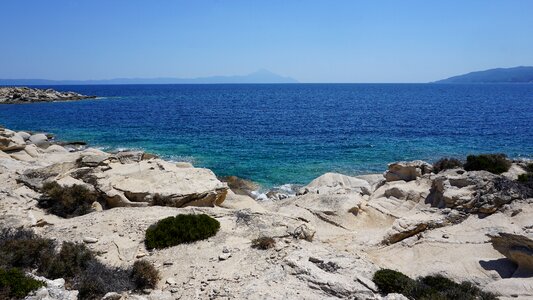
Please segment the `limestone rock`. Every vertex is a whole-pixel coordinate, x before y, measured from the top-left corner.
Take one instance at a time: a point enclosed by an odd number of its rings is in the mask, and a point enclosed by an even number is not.
[[[489,234],[492,245],[499,252],[518,265],[517,269],[514,276],[523,276],[526,274],[533,277],[533,236],[529,236],[503,232],[493,234]]]
[[[433,169],[432,165],[426,162],[419,160],[414,161],[406,162],[405,161],[389,164],[387,173],[385,172],[384,176],[387,182],[399,180],[410,181],[422,176],[422,175],[431,173]]]
[[[131,202],[144,203],[153,202],[160,205],[179,207],[190,206],[212,206],[219,205],[224,201],[227,191],[227,186],[219,181],[211,170],[198,168],[178,168],[172,163],[157,159],[124,164],[120,163],[109,163],[109,168],[100,173],[96,173],[97,181],[96,186],[98,190],[105,191],[108,197],[118,200],[120,204],[124,204],[122,196]],[[113,208],[118,203],[107,203]]]
[[[27,274],[37,280],[43,281],[45,284],[45,286],[30,294],[23,299],[28,300],[78,300],[78,290],[70,290],[65,288],[65,280],[61,278],[53,280],[31,274]]]
[[[83,240],[84,243],[93,244],[93,243],[97,243],[98,241],[98,239],[93,237],[84,237]]]
[[[396,220],[390,230],[386,234],[383,241],[384,244],[393,244],[420,233],[430,228],[438,227],[437,223],[442,223],[442,220],[435,220],[434,216],[422,215],[406,218],[401,218]]]
[[[24,103],[37,102],[65,101],[70,100],[77,100],[91,98],[95,98],[95,96],[87,96],[83,95],[73,92],[61,92],[50,89],[42,89],[23,87],[0,87],[0,104]]]
[[[355,192],[367,195],[371,194],[372,188],[368,182],[368,181],[354,177],[352,177],[336,173],[327,173],[311,181],[308,185],[303,188],[309,193],[322,194],[343,194]]]
[[[295,229],[292,234],[295,238],[299,239],[303,239],[307,241],[311,242],[315,236],[316,230],[310,226],[306,224],[302,224]]]
[[[260,187],[259,185],[249,180],[244,179],[236,176],[224,176],[226,177],[221,177],[220,180],[227,183],[229,188],[236,194],[239,195],[246,195],[251,196],[253,191],[257,191]]]
[[[485,171],[474,171],[468,172],[456,169],[439,173],[433,181],[431,192],[427,200],[432,206],[455,208],[474,213],[483,213],[488,214],[493,213],[506,204],[510,203],[515,200],[525,199],[529,197],[533,197],[533,191],[518,183],[501,176],[496,175]]]
[[[139,162],[144,159],[143,158],[144,152],[142,151],[121,151],[114,155],[115,158],[119,160],[122,164],[126,164],[130,163]]]
[[[24,142],[25,141],[29,139],[31,135],[29,133],[22,131],[20,131],[16,133],[18,134],[18,135],[23,138]]]
[[[65,153],[69,151],[63,147],[59,145],[50,145],[49,147],[44,150],[47,153],[55,153],[53,152],[60,153]]]
[[[354,177],[360,179],[367,181],[370,184],[371,188],[371,192],[373,192],[384,184],[386,181],[383,175],[384,174],[369,174],[365,175],[359,175]]]
[[[33,144],[34,144],[39,147],[43,147],[48,146],[48,138],[45,134],[41,133],[39,133],[30,136],[29,141],[30,142]]]

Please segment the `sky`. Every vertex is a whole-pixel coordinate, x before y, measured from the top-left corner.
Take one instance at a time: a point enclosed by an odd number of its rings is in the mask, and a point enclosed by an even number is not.
[[[0,0],[0,79],[29,79],[84,80],[91,79],[173,77],[188,78],[218,75],[241,75],[264,69],[305,82],[428,82],[476,70],[533,64],[533,0],[455,0],[439,1],[417,0],[371,0],[365,1],[347,0],[271,0],[267,1],[239,0],[184,1],[170,0],[98,0],[84,1],[62,0]]]

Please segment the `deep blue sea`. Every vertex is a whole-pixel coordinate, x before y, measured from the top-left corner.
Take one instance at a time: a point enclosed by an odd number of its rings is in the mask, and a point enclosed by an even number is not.
[[[303,184],[326,172],[332,171],[351,175],[385,171],[388,162],[418,159],[434,161],[443,156],[464,158],[466,154],[494,152],[504,153],[511,157],[533,158],[533,84],[480,84],[476,85],[420,84],[278,84],[247,85],[110,85],[88,86],[52,86],[58,90],[69,90],[102,97],[96,100],[69,102],[0,105],[0,124],[12,129],[52,132],[61,140],[83,140],[107,150],[122,148],[143,149],[169,159],[191,161],[197,166],[210,168],[218,175],[235,175],[256,181],[268,187],[289,183]]]

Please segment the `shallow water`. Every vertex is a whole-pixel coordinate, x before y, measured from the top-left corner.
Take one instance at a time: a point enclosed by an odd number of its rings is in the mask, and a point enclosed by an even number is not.
[[[451,85],[423,84],[295,84],[283,85],[271,84],[267,85],[110,85],[88,86],[52,86],[58,90],[71,90],[85,94],[98,95],[101,99],[70,102],[0,105],[0,124],[12,129],[53,132],[61,140],[83,140],[107,150],[121,148],[140,148],[170,159],[191,161],[196,165],[210,168],[218,175],[236,175],[257,181],[267,187],[288,183],[305,183],[326,172],[332,171],[351,175],[383,171],[391,161],[418,159],[433,161],[443,156],[464,157],[468,153],[501,152],[513,157],[533,158],[533,84]]]

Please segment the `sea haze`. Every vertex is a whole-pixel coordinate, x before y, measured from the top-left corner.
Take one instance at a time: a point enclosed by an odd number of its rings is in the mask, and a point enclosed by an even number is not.
[[[501,152],[513,157],[533,158],[533,85],[523,84],[446,85],[432,84],[232,84],[225,85],[214,84],[210,85],[118,85],[50,86],[58,90],[71,90],[85,94],[98,95],[99,99],[74,102],[40,103],[0,106],[0,124],[13,129],[52,132],[61,140],[86,140],[92,145],[107,149],[128,148],[143,149],[170,159],[191,161],[197,166],[210,168],[218,175],[236,175],[257,181],[267,187],[288,183],[305,183],[326,172],[338,172],[351,175],[384,171],[387,164],[394,161],[419,159],[433,161],[443,156],[463,157],[470,153]]]

